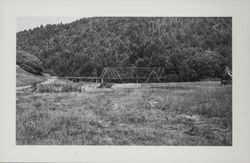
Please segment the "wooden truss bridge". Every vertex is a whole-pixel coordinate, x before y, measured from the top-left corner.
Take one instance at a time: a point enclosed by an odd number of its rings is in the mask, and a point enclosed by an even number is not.
[[[165,73],[165,68],[163,67],[108,67],[104,69],[103,72],[100,77],[102,81],[105,80],[112,80],[129,81],[139,81],[153,79],[157,79],[162,78]]]
[[[105,67],[100,77],[65,77],[66,79],[77,82],[81,81],[98,82],[145,82],[151,80],[155,81],[160,80],[165,78],[165,67]]]

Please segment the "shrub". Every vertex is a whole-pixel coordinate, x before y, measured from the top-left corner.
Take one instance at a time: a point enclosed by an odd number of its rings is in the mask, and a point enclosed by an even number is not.
[[[111,88],[113,84],[111,83],[107,83],[103,82],[105,83],[101,83],[99,87],[98,85],[98,88]]]
[[[32,82],[31,89],[34,91],[38,90],[37,89],[38,82],[34,82],[33,84]]]
[[[179,80],[179,76],[175,74],[168,74],[165,79],[167,83],[168,82],[178,82]]]
[[[75,84],[73,85],[68,84],[63,86],[61,91],[64,92],[81,92],[81,87],[79,87],[79,86]]]
[[[51,92],[57,93],[66,92],[81,92],[81,87],[79,85],[70,83],[66,83],[68,84],[60,84],[62,85],[56,84],[38,84],[37,87],[37,91],[43,93],[48,92],[52,93]]]

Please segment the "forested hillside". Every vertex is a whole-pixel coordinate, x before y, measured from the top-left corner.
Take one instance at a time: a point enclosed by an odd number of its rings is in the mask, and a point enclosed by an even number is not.
[[[31,30],[22,31],[17,33],[17,50],[27,51],[40,59],[46,71],[54,72],[57,76],[99,76],[105,66],[165,66],[168,74],[174,76],[180,81],[194,81],[206,78],[211,78],[222,77],[226,65],[231,68],[232,64],[232,18],[215,18],[211,17],[203,18],[196,17],[190,18],[182,17],[184,18],[142,17],[95,17],[93,18],[84,18],[68,24],[62,24],[41,26]]]

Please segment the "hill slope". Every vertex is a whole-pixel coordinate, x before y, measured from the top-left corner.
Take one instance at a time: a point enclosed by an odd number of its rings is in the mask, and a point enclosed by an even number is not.
[[[27,72],[21,68],[17,65],[16,68],[16,85],[17,87],[21,86],[32,85],[34,83],[45,81],[45,78],[42,76],[35,75],[28,72]]]
[[[225,66],[231,67],[232,63],[232,19],[228,17],[221,18],[211,17],[178,18],[172,17],[95,17],[91,18],[84,18],[68,24],[49,25],[38,27],[32,30],[17,33],[17,49],[26,51],[38,57],[45,68],[53,71],[60,76],[99,76],[105,66],[164,66],[169,74],[176,75],[180,81],[185,81],[198,80],[209,77],[221,77],[224,71]]]

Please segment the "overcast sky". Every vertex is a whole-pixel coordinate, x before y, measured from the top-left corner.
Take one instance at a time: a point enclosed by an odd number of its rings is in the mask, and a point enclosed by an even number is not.
[[[18,19],[17,17],[16,32],[17,32],[25,30],[32,29],[36,27],[40,27],[41,25],[46,26],[44,25],[50,24],[69,23],[78,19],[81,19],[78,17],[19,17]]]

